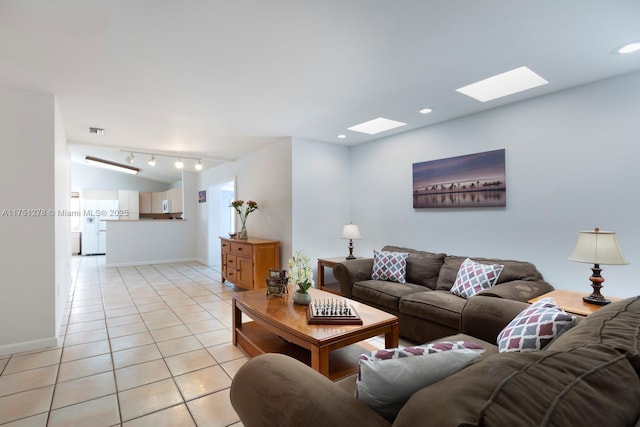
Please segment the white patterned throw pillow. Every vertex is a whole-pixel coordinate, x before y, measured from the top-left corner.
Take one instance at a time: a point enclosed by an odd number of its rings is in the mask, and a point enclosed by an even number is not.
[[[386,280],[401,283],[406,283],[405,274],[406,276],[406,262],[408,257],[408,253],[396,252],[380,251],[374,250],[374,259],[372,275],[372,280]]]
[[[532,304],[516,316],[500,333],[497,338],[499,352],[528,352],[541,350],[558,335],[573,326],[576,321],[576,317],[567,313],[558,306],[553,298],[547,297]]]
[[[504,267],[503,265],[495,264],[489,265],[477,263],[467,257],[461,265],[453,286],[450,291],[453,294],[465,298],[469,298],[481,291],[489,288],[495,285]]]
[[[409,398],[417,391],[427,386],[443,379],[457,372],[477,360],[484,350],[481,346],[469,341],[456,341],[454,342],[440,342],[418,346],[381,350],[361,355],[359,359],[359,370],[356,382],[355,394],[357,399],[365,403],[391,422]]]

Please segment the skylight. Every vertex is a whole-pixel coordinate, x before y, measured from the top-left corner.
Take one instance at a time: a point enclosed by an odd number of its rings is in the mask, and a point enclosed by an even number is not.
[[[635,52],[640,50],[640,42],[635,42],[629,43],[621,47],[616,51],[621,54],[626,54]]]
[[[525,66],[500,74],[496,75],[469,85],[456,89],[456,91],[482,102],[485,102],[547,84],[549,82]]]
[[[389,130],[406,125],[406,123],[380,117],[360,124],[358,124],[348,128],[350,130],[367,134],[372,135]]]

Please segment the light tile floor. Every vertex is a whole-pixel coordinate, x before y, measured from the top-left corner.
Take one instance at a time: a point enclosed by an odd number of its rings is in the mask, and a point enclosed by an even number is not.
[[[221,284],[219,272],[196,263],[180,263],[117,268],[105,268],[103,256],[72,258],[73,287],[61,335],[65,338],[62,347],[9,355],[0,355],[0,423],[3,427],[112,426],[138,427],[187,426],[241,426],[239,419],[229,402],[229,389],[233,376],[247,359],[243,352],[231,344],[231,298],[234,287],[229,284]]]
[[[10,355],[0,355],[0,424],[4,427],[103,427],[121,426],[125,427],[242,426],[229,401],[229,388],[234,375],[247,359],[246,355],[231,343],[231,301],[234,285],[219,283],[220,272],[197,263],[177,263],[106,269],[104,256],[72,258],[73,286],[61,332],[64,341],[61,347]],[[368,341],[376,347],[384,348],[384,338],[376,337]]]

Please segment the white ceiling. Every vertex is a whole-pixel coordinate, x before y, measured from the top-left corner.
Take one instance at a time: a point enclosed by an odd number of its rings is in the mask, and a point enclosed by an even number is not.
[[[93,151],[121,163],[127,155],[119,149],[176,153],[202,158],[206,168],[220,163],[214,159],[233,159],[289,136],[346,144],[357,144],[600,79],[640,69],[640,53],[623,56],[611,53],[615,47],[640,38],[640,0],[548,0],[526,1],[500,0],[235,0],[0,0],[0,85],[55,93],[75,160]],[[456,92],[456,88],[525,64],[550,82],[544,86],[483,104]],[[381,116],[409,124],[373,137],[346,130],[349,126]],[[142,176],[170,182],[180,179],[167,160],[169,174],[151,171],[144,158]],[[90,125],[107,129],[104,136],[89,134]],[[423,106],[435,109],[429,116],[416,113]],[[337,134],[347,134],[347,139],[337,140]]]

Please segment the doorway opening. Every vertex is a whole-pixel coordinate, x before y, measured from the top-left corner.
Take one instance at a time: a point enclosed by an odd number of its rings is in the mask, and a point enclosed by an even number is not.
[[[235,197],[236,189],[236,183],[235,178],[233,178],[212,186],[208,189],[210,205],[208,210],[209,214],[208,222],[209,226],[208,245],[208,265],[215,269],[219,269],[221,264],[220,237],[227,236],[235,231],[235,217],[233,209],[229,207]]]

